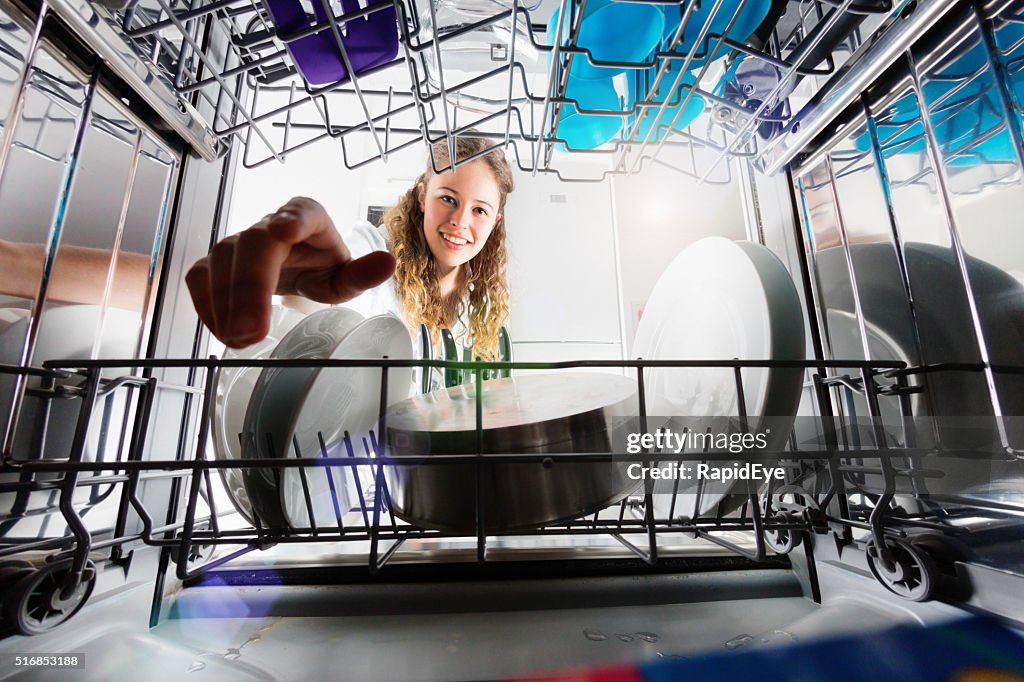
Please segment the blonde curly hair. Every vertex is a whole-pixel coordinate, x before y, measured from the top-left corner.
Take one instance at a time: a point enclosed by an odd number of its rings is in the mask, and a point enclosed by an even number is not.
[[[426,324],[435,344],[439,343],[441,329],[454,327],[457,320],[463,320],[468,331],[467,344],[471,344],[476,357],[486,360],[497,359],[499,329],[509,318],[509,295],[506,273],[508,259],[504,212],[506,197],[515,188],[511,168],[500,147],[483,152],[493,145],[483,137],[456,137],[455,152],[459,162],[471,158],[484,160],[492,172],[500,192],[498,219],[481,252],[462,266],[460,279],[454,292],[447,297],[441,297],[437,266],[426,240],[423,227],[424,214],[419,205],[418,188],[439,171],[446,172],[451,166],[447,141],[432,144],[426,171],[383,217],[391,242],[391,252],[396,257],[395,290],[407,322],[413,325]]]

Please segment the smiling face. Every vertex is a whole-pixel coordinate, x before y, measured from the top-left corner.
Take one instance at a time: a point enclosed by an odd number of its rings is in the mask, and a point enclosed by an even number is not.
[[[455,171],[431,175],[427,182],[418,185],[419,203],[424,215],[424,234],[430,250],[438,264],[442,276],[449,274],[481,252],[500,217],[501,193],[493,172],[484,160],[477,159],[457,167]]]

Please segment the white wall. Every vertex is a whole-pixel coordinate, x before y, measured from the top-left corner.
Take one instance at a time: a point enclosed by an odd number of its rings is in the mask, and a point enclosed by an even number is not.
[[[738,176],[730,185],[698,184],[696,179],[663,166],[650,165],[639,174],[617,177],[613,180],[622,285],[622,295],[628,356],[642,309],[662,272],[681,250],[700,238],[715,235],[736,239],[746,239]]]

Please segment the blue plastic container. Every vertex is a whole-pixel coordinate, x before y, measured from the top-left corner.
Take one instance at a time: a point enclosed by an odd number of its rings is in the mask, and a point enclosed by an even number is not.
[[[643,62],[659,43],[665,28],[665,15],[660,6],[652,4],[641,4],[609,0],[587,0],[576,46],[590,50],[593,59],[602,61]],[[576,54],[572,60],[571,77],[579,79],[607,79],[625,70],[621,68],[592,66],[584,54]],[[555,31],[560,17],[557,9],[548,23],[547,40],[550,45],[556,44]],[[569,42],[571,16],[567,16],[562,29],[560,44],[564,46]]]
[[[581,113],[578,109],[591,110],[621,111],[621,103],[611,79],[597,80],[583,80],[570,77],[567,88],[566,97],[575,100],[579,103],[579,108],[570,103],[563,104],[556,136],[563,139],[570,150],[587,150],[596,148],[614,139],[622,127],[624,116],[620,113],[598,114]],[[567,151],[561,144],[556,147],[559,151]]]

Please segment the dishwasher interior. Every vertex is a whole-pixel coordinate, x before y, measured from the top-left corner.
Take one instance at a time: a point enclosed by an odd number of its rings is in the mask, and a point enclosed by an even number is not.
[[[1024,4],[1014,0],[769,0],[497,2],[390,0],[362,5],[313,0],[287,28],[276,3],[252,0],[0,1],[0,283],[0,419],[4,455],[0,475],[0,654],[82,653],[81,679],[201,679],[499,679],[573,667],[673,659],[701,652],[747,651],[985,613],[1018,630],[1023,618],[1024,454],[1024,232]],[[260,219],[276,198],[305,193],[323,202],[336,221],[375,220],[420,171],[428,144],[481,136],[506,152],[519,186],[509,199],[512,305],[510,359],[480,363],[448,354],[381,360],[270,358],[226,352],[198,322],[183,275],[218,239]],[[480,407],[492,375],[520,377],[567,371],[620,377],[636,384],[609,447],[482,450],[485,426],[479,409],[466,432],[476,447],[414,463],[424,470],[458,470],[468,511],[460,528],[419,524],[405,513],[396,481],[410,468],[384,438],[388,386],[419,366],[447,372]],[[679,251],[712,234],[761,247],[773,256],[800,310],[787,332],[801,347],[794,357],[638,355],[636,338],[655,279]],[[376,430],[318,435],[317,453],[267,444],[260,457],[224,457],[223,438],[256,443],[260,433],[223,433],[223,388],[243,371],[347,370],[364,369],[379,409]],[[763,484],[643,480],[587,512],[517,527],[494,526],[494,475],[638,467],[735,466],[740,459],[779,469]],[[742,455],[721,446],[626,451],[621,437],[686,423],[685,430],[775,431],[767,451]],[[656,377],[716,372],[728,398],[716,409],[668,415],[648,397]],[[600,12],[637,12],[616,29],[661,27],[650,49],[626,56],[586,33]],[[269,520],[246,495],[256,477],[292,491],[289,521]],[[763,414],[751,392],[767,375],[792,384],[793,406]],[[385,51],[366,56],[355,26],[394,28]],[[76,288],[72,254],[100,263],[105,278]],[[20,670],[0,658],[4,679],[62,679],[67,670]],[[335,57],[325,74],[303,60],[316,40]],[[615,76],[583,80],[586,69]]]

